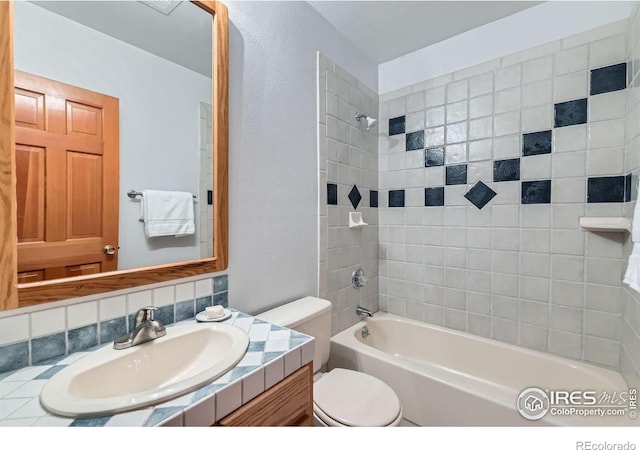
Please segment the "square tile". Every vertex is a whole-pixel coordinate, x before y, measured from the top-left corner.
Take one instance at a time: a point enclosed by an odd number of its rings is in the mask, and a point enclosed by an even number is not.
[[[378,191],[376,190],[371,190],[370,193],[370,199],[369,206],[372,207],[378,207]]]
[[[516,159],[500,160],[494,161],[493,181],[496,182],[512,181],[516,181],[520,179],[520,158],[514,158]]]
[[[575,100],[554,104],[555,114],[555,128],[587,123],[587,98]]]
[[[0,347],[0,373],[6,372],[26,367],[29,363],[29,355],[28,342],[25,341]]]
[[[587,187],[587,203],[598,203],[623,202],[625,197],[625,176],[614,176],[612,177],[592,177],[588,178]]]
[[[425,167],[436,166],[440,166],[444,165],[444,147],[436,147],[434,148],[429,148],[425,150]]]
[[[405,116],[398,117],[389,119],[389,136],[405,133]]]
[[[488,203],[498,194],[481,181],[478,181],[464,196],[475,206],[479,209],[482,209]]]
[[[444,187],[436,187],[434,188],[425,188],[425,206],[444,206]]]
[[[66,351],[66,345],[65,332],[55,334],[32,339],[31,344],[32,350],[32,364],[36,364],[43,361],[65,355]]]
[[[126,319],[127,318],[123,317],[107,320],[100,323],[100,329],[99,342],[104,343],[114,341],[118,337],[125,334],[127,331]]]
[[[223,276],[218,276],[213,279],[213,284],[214,292],[219,292],[228,290],[228,276],[226,275],[221,275]]]
[[[68,330],[68,352],[71,353],[87,348],[92,347],[98,344],[97,323],[84,327]]]
[[[523,181],[521,191],[521,204],[545,204],[551,202],[551,180],[544,180],[540,181]]]
[[[389,207],[405,207],[405,190],[390,190],[388,194],[389,198],[389,202],[388,203]]]
[[[614,65],[592,70],[591,71],[590,95],[594,95],[625,89],[627,86],[627,62]]]
[[[446,166],[446,177],[445,185],[458,185],[467,183],[467,164],[462,164],[458,165]]]
[[[195,304],[195,300],[189,300],[185,301],[176,303],[176,322],[193,318],[195,315],[194,310]]]
[[[327,204],[330,205],[337,205],[338,203],[338,188],[337,184],[327,183]]]
[[[424,148],[424,130],[419,130],[421,131],[417,131],[410,133],[406,133],[406,151],[417,150]]]
[[[523,142],[522,155],[527,156],[551,153],[552,149],[552,133],[551,129],[546,131],[543,131],[532,133],[523,134]]]

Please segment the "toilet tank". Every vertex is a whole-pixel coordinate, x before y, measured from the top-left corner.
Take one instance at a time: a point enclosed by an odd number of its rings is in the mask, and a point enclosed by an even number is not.
[[[313,363],[314,374],[328,361],[329,355],[331,332],[331,303],[326,300],[314,297],[306,297],[264,312],[256,316],[257,318],[304,333],[315,338],[315,355]]]

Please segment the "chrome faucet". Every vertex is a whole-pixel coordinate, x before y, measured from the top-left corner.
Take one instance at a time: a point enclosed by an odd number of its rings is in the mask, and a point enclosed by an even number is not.
[[[369,317],[373,317],[373,312],[370,310],[361,306],[357,306],[356,311],[356,312],[359,316],[363,316],[364,315]]]
[[[135,319],[135,327],[133,331],[117,338],[114,342],[113,348],[117,350],[129,348],[155,339],[166,335],[166,329],[164,325],[154,318],[154,313],[157,308],[150,306],[141,308],[137,311]]]

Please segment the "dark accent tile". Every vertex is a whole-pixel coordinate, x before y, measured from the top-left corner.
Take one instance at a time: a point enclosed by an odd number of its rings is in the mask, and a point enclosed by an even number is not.
[[[207,205],[213,205],[213,192],[212,190],[208,190],[207,193]]]
[[[228,276],[226,275],[221,275],[223,276],[218,276],[213,279],[213,288],[214,292],[228,291]]]
[[[207,296],[196,299],[196,314],[200,312],[205,310],[207,306],[208,307],[213,305],[211,296]]]
[[[540,181],[523,181],[521,188],[521,204],[547,204],[551,202],[551,180],[544,180]],[[526,224],[522,225],[526,227]]]
[[[463,196],[473,204],[479,209],[482,209],[488,203],[498,194],[481,181],[479,181]]]
[[[517,159],[501,160],[494,161],[493,178],[493,182],[516,181],[520,179],[520,158],[515,158]]]
[[[83,349],[95,346],[98,344],[97,324],[90,325],[74,329],[68,330],[68,346],[69,348],[68,353],[73,353]]]
[[[447,166],[446,168],[445,185],[458,185],[467,183],[467,164],[462,164],[458,165]]]
[[[123,335],[127,333],[127,326],[125,317],[121,317],[113,319],[104,321],[100,323],[100,335],[99,337],[100,343],[105,343],[113,341],[118,337]]]
[[[434,148],[429,148],[425,150],[425,167],[438,166],[444,166],[444,151],[445,151],[444,147],[436,147]]]
[[[584,99],[574,100],[561,103],[555,104],[555,127],[561,127],[587,123],[587,100],[585,97]]]
[[[627,62],[591,70],[590,91],[590,95],[594,95],[621,90],[627,88]]]
[[[405,116],[398,117],[389,119],[389,136],[405,133]]]
[[[354,209],[357,209],[358,206],[362,198],[362,197],[356,185],[354,185],[351,190],[348,196],[349,199]]]
[[[587,203],[594,203],[623,202],[625,197],[625,176],[613,176],[611,177],[592,177],[588,178],[587,189]]]
[[[405,192],[402,188],[402,190],[390,190],[388,194],[389,198],[388,199],[388,203],[389,207],[405,207]]]
[[[544,131],[523,134],[523,142],[522,155],[527,156],[552,153],[552,130]]]
[[[66,355],[66,345],[65,332],[58,333],[33,339],[31,341],[32,365],[51,358]]]
[[[444,206],[444,187],[436,187],[434,188],[425,188],[425,206]]]
[[[49,379],[66,367],[68,366],[66,365],[57,365],[48,369],[44,372],[37,376],[34,380],[44,380]]]
[[[195,305],[195,300],[189,300],[176,303],[176,322],[193,318],[195,317],[194,309]]]
[[[102,416],[104,417],[82,418],[76,419],[68,426],[73,427],[103,427],[108,421],[113,416]]]
[[[424,148],[424,130],[413,132],[406,134],[406,150],[408,151],[415,150],[419,150]]]
[[[338,188],[336,184],[331,183],[327,183],[327,204],[330,205],[337,205],[338,203]]]
[[[220,305],[224,307],[224,308],[228,308],[228,292],[223,292],[214,295],[213,304],[216,305]]]
[[[0,347],[0,373],[19,369],[29,365],[29,356],[28,341],[14,343]]]
[[[374,190],[371,190],[370,193],[370,207],[378,207],[378,191]]]
[[[625,176],[625,189],[624,202],[629,202],[631,201],[632,181],[632,176],[633,175],[629,174]]]
[[[154,315],[155,319],[160,321],[164,325],[174,323],[175,319],[175,308],[173,304],[160,307],[156,310]]]

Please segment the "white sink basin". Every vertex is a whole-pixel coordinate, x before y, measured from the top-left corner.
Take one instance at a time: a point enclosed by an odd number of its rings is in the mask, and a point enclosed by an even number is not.
[[[115,350],[110,346],[101,348],[63,369],[51,378],[44,386],[40,396],[42,406],[54,414],[71,417],[86,417],[113,414],[137,409],[169,400],[205,385],[222,375],[236,364],[246,352],[249,342],[248,335],[242,330],[232,325],[216,323],[197,323],[168,327],[166,336],[123,350]]]

